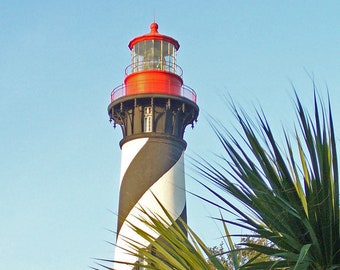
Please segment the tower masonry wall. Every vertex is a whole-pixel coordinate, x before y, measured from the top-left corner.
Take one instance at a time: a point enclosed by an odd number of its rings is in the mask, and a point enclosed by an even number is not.
[[[122,148],[122,162],[121,167],[120,190],[119,209],[117,231],[117,237],[115,253],[115,260],[135,263],[136,259],[135,257],[127,255],[125,249],[129,249],[129,245],[125,242],[124,238],[127,237],[134,240],[147,247],[150,244],[132,230],[129,223],[133,224],[144,230],[148,231],[148,229],[137,217],[141,217],[140,207],[152,213],[157,213],[165,218],[161,208],[156,199],[166,208],[176,221],[179,217],[186,221],[185,175],[184,166],[184,151],[183,144],[174,141],[172,142],[167,139],[153,138],[151,137],[132,140],[124,144]],[[118,269],[132,269],[130,268],[125,268],[119,265]],[[159,236],[155,235],[156,239]]]

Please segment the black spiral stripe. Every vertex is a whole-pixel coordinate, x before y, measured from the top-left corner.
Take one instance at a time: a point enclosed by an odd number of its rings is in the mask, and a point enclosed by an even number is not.
[[[117,238],[124,222],[132,209],[138,202],[145,192],[176,164],[181,157],[186,146],[185,142],[176,138],[163,137],[150,137],[143,147],[140,150],[133,159],[129,165],[122,179],[120,190],[119,205],[119,211],[117,231]],[[180,216],[186,221],[186,208],[185,206]]]

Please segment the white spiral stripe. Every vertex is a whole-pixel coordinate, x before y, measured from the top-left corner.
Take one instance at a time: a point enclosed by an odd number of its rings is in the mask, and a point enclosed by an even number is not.
[[[164,174],[141,198],[136,205],[130,212],[126,220],[133,224],[157,237],[160,236],[153,232],[137,219],[136,216],[142,216],[138,209],[138,205],[148,210],[152,213],[156,213],[164,218],[166,218],[161,208],[154,197],[155,194],[161,203],[169,212],[175,220],[181,215],[185,207],[185,188],[184,165],[184,154],[182,154],[180,158],[171,169]],[[128,245],[124,240],[124,236],[133,239],[145,247],[146,247],[150,244],[132,230],[125,220],[116,241],[117,246],[115,250],[115,260],[133,263],[137,260],[135,257],[126,253],[125,249],[129,249]],[[115,264],[114,269],[125,270],[129,270],[134,267],[132,266],[121,264]]]
[[[120,185],[121,183],[126,171],[129,166],[131,162],[138,153],[142,147],[146,144],[149,138],[145,137],[147,138],[141,138],[129,141],[124,144],[123,143],[122,150],[121,162],[120,181]]]

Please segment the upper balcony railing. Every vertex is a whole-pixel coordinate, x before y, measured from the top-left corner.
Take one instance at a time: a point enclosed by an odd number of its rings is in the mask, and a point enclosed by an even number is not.
[[[131,73],[139,72],[147,70],[159,70],[168,72],[173,73],[181,77],[182,77],[183,73],[181,67],[176,64],[167,62],[167,61],[162,60],[164,61],[141,61],[137,63],[130,64],[125,70],[125,74],[128,75],[133,74]]]
[[[196,104],[197,98],[196,92],[193,89],[188,86],[184,85],[183,85],[181,86],[180,87],[180,92],[174,95],[177,96],[183,97],[187,99],[188,99]],[[127,96],[126,86],[127,85],[123,84],[119,86],[112,90],[111,95],[111,102],[112,102],[122,97]],[[142,94],[156,94],[158,93],[153,92],[147,93],[149,92],[145,92]],[[169,87],[169,95],[172,95],[170,85]],[[166,91],[162,91],[160,94],[166,94]]]

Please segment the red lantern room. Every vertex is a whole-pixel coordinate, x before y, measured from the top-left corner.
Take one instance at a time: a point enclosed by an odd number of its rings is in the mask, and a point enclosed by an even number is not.
[[[127,76],[125,80],[125,84],[126,90],[125,95],[130,95],[148,93],[154,93],[176,95],[181,96],[181,90],[183,83],[181,76],[182,76],[182,71],[176,64],[176,53],[179,47],[178,42],[172,38],[158,33],[158,26],[155,22],[150,25],[151,31],[150,33],[136,38],[129,43],[129,47],[132,52],[132,63],[126,70]]]
[[[120,97],[141,94],[150,94],[155,93],[171,95],[182,96],[187,98],[196,103],[196,94],[193,89],[183,85],[182,74],[182,70],[176,63],[176,54],[180,46],[176,40],[169,36],[163,35],[158,32],[158,24],[154,22],[150,26],[150,33],[134,38],[128,45],[132,53],[132,62],[126,69],[126,76],[124,84],[114,89],[111,94],[111,102]]]
[[[133,114],[134,120],[139,113],[132,108],[130,103],[133,102],[133,106],[142,106],[142,109],[147,108],[148,114],[153,114],[152,121],[153,127],[150,132],[164,132],[164,128],[161,128],[159,124],[157,126],[154,110],[161,107],[169,111],[171,102],[178,105],[189,107],[183,111],[187,111],[191,107],[190,113],[192,116],[186,118],[182,124],[182,130],[172,131],[173,135],[181,137],[184,131],[186,125],[195,121],[198,115],[198,108],[196,104],[196,94],[194,90],[183,84],[182,70],[177,64],[176,58],[177,52],[180,46],[176,40],[169,36],[163,35],[158,32],[158,24],[154,22],[150,24],[150,32],[132,39],[128,46],[131,51],[132,59],[131,64],[126,68],[125,72],[126,76],[123,84],[115,88],[111,93],[111,103],[109,106],[109,113],[111,120],[114,120],[114,124],[122,125],[124,138],[127,136],[147,132],[143,128],[144,124],[137,123],[136,121],[128,123],[131,119],[126,118],[127,108],[131,110],[128,112]],[[149,105],[145,104],[149,100]]]

